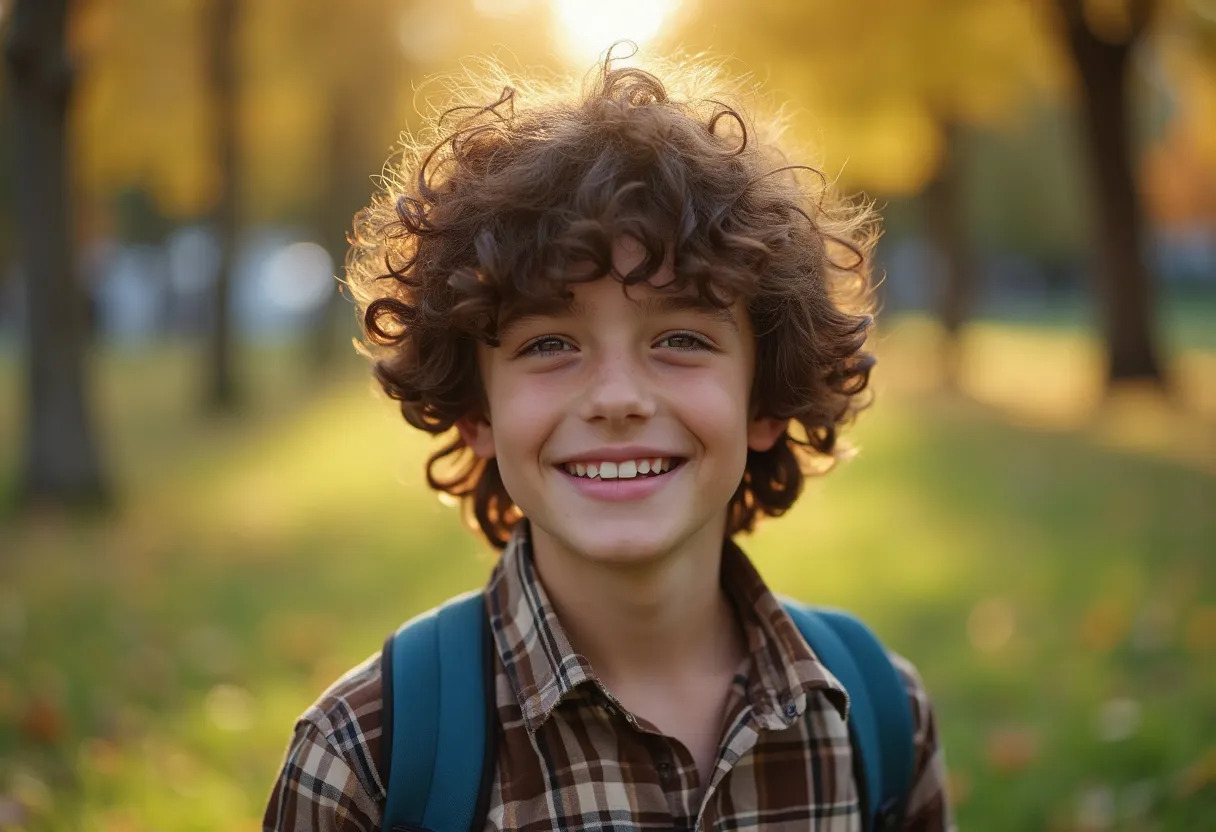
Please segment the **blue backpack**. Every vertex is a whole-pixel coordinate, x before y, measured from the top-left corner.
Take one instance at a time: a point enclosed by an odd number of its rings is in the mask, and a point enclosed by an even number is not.
[[[494,694],[494,662],[488,619],[480,591],[461,595],[405,624],[387,639],[381,656],[384,709],[380,769],[387,793],[382,832],[479,832],[484,826],[496,762],[497,715]],[[867,627],[849,614],[783,600],[783,605],[814,652],[845,688],[851,700],[848,722],[865,831],[882,832],[899,829],[911,781],[914,751],[912,714],[903,682],[880,642]]]

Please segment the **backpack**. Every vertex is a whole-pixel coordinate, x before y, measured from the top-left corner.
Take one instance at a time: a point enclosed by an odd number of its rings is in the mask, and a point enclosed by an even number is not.
[[[484,826],[496,761],[497,714],[494,692],[494,659],[488,618],[480,590],[461,595],[408,622],[387,638],[381,656],[384,711],[380,769],[387,793],[382,824],[382,832],[478,832]],[[910,786],[914,756],[912,713],[903,682],[880,642],[866,626],[849,614],[783,599],[783,605],[814,652],[846,689],[850,699],[848,724],[865,831],[883,832],[899,829]]]

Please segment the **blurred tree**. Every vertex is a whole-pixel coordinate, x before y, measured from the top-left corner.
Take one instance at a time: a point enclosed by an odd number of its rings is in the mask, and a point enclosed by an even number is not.
[[[958,336],[971,311],[976,292],[975,281],[976,268],[964,206],[964,159],[959,135],[964,128],[955,121],[944,119],[939,123],[942,134],[941,160],[933,177],[925,186],[923,194],[925,221],[928,237],[938,257],[937,270],[940,278],[936,298],[937,314],[947,336],[944,342],[942,359],[945,381],[950,388],[959,387],[960,360]]]
[[[402,115],[394,103],[397,89],[408,88],[409,64],[392,23],[402,10],[381,0],[351,0],[340,17],[333,18],[328,3],[309,0],[312,5],[311,50],[325,76],[316,79],[316,89],[322,93],[325,120],[320,199],[314,215],[315,233],[331,255],[337,277],[342,276],[353,215],[369,200],[371,189],[370,176],[382,167],[391,144],[402,126]],[[318,311],[309,352],[310,367],[323,371],[332,367],[341,341],[337,336],[342,331],[355,332],[350,325],[351,305],[346,295],[336,290]]]
[[[162,216],[174,222],[204,220],[216,205],[219,166],[212,127],[215,109],[209,91],[209,48],[205,18],[210,5],[203,0],[95,0],[75,6],[69,22],[69,45],[89,71],[81,73],[73,118],[72,147],[84,210],[92,212],[92,225],[85,228],[85,237],[108,234],[114,194],[130,188],[145,190]]]
[[[207,31],[209,50],[209,90],[214,108],[213,128],[218,165],[218,192],[213,214],[219,252],[218,266],[212,288],[212,308],[208,335],[205,404],[212,411],[231,411],[237,405],[238,395],[234,373],[233,338],[231,311],[232,278],[238,234],[238,61],[236,43],[238,0],[213,0],[208,10]]]
[[[0,74],[0,321],[15,320],[15,316],[7,309],[8,304],[16,300],[16,293],[10,290],[8,283],[14,276],[10,267],[12,262],[14,213],[12,204],[13,198],[12,126],[10,97],[2,74]],[[0,20],[0,39],[7,29]]]
[[[243,203],[252,222],[292,222],[328,249],[339,276],[347,249],[346,236],[354,214],[367,200],[372,189],[371,176],[380,170],[395,138],[408,119],[406,109],[413,67],[401,47],[400,22],[414,4],[383,0],[349,0],[339,9],[324,0],[300,0],[290,5],[270,0],[247,0],[242,21],[242,149],[245,160]],[[350,306],[336,290],[315,313],[306,356],[310,372],[324,372],[347,341],[338,334],[350,328]]]
[[[335,82],[330,86],[328,103],[330,118],[326,141],[326,163],[323,172],[323,196],[315,214],[316,234],[333,260],[336,280],[341,280],[348,246],[347,233],[351,227],[354,214],[368,201],[370,194],[369,173],[384,162],[382,153],[369,152],[369,134],[357,131],[357,112],[360,106],[360,97],[356,84]],[[348,317],[352,312],[349,297],[341,291],[341,283],[318,310],[309,352],[311,366],[323,372],[333,368],[340,341],[337,333],[351,328]]]
[[[1082,150],[1065,101],[1043,97],[1025,109],[1014,126],[970,129],[963,139],[967,142],[966,203],[964,208],[978,249],[995,252],[1013,252],[1041,263],[1073,263],[1086,240],[1089,227],[1084,189],[1085,177],[1081,170]]]
[[[705,0],[705,12],[690,32],[723,45],[801,104],[795,128],[805,136],[810,124],[829,151],[851,150],[850,167],[843,176],[849,183],[893,195],[923,190],[926,230],[942,257],[939,311],[948,332],[956,330],[969,305],[973,267],[967,254],[967,224],[960,212],[957,134],[962,127],[999,124],[1021,114],[1035,91],[1058,95],[1072,69],[1079,81],[1079,104],[1095,214],[1096,283],[1109,356],[1108,382],[1145,378],[1160,384],[1162,375],[1153,326],[1156,301],[1144,243],[1143,215],[1134,182],[1135,161],[1130,136],[1129,71],[1132,52],[1145,35],[1157,5],[1174,17],[1198,15],[1181,3],[1150,0],[1057,0],[1035,3],[1008,0],[974,3],[963,0],[879,0],[864,4],[756,2],[744,8],[717,0]]]
[[[111,200],[110,208],[113,218],[113,231],[119,240],[138,244],[153,245],[162,243],[171,231],[171,225],[161,213],[157,204],[144,189],[136,187],[125,187],[116,191]]]
[[[1152,277],[1149,270],[1142,210],[1135,186],[1128,87],[1131,53],[1146,32],[1156,5],[1152,0],[1129,0],[1125,3],[1084,3],[1080,0],[1057,0],[1063,19],[1063,28],[1079,81],[1080,110],[1092,182],[1095,217],[1094,256],[1108,352],[1107,382],[1147,380],[1161,385],[1163,374],[1156,344],[1155,323],[1156,301]]]
[[[173,223],[208,218],[222,228],[225,215],[244,228],[275,226],[303,230],[328,248],[340,274],[353,213],[369,199],[373,182],[401,129],[417,124],[415,84],[430,71],[452,71],[462,56],[490,52],[505,42],[513,43],[521,60],[535,59],[545,41],[536,37],[536,16],[545,5],[536,0],[522,13],[499,17],[497,6],[478,3],[496,13],[485,18],[470,5],[440,0],[348,0],[339,6],[320,0],[242,0],[226,59],[215,50],[226,5],[199,0],[100,0],[74,10],[70,38],[90,63],[82,82],[79,128],[72,138],[98,233],[111,233],[113,194],[133,188],[148,193],[160,214]],[[336,292],[316,317],[309,367],[323,367],[345,341],[337,333],[351,309]],[[208,341],[206,391],[217,387],[220,347],[231,342],[231,334]],[[228,105],[217,91],[219,60],[231,61],[235,87]],[[235,110],[235,144],[226,155],[222,150],[226,105]],[[225,183],[233,168],[239,173],[239,188]]]
[[[1045,50],[1041,23],[1027,4],[1014,0],[974,3],[967,0],[882,0],[854,5],[824,2],[785,3],[772,0],[741,6],[716,0],[706,0],[705,12],[688,30],[734,53],[766,78],[766,85],[798,102],[792,124],[796,136],[817,135],[828,165],[840,165],[840,178],[852,186],[876,190],[890,196],[920,193],[924,232],[937,254],[935,293],[937,311],[948,335],[945,356],[948,382],[954,383],[954,337],[968,317],[975,294],[976,266],[963,195],[967,144],[960,139],[973,127],[1001,124],[1015,117],[1035,91],[1055,88],[1061,73],[1049,50]]]
[[[357,187],[360,178],[350,175],[349,166],[355,154],[351,151],[355,140],[353,125],[344,118],[350,108],[349,99],[337,91],[336,86],[330,93],[329,109],[332,114],[326,139],[326,163],[322,172],[322,197],[315,212],[315,234],[332,258],[336,281],[341,278],[347,246],[346,230],[353,215],[367,195],[360,192],[352,201],[352,190]],[[310,366],[321,372],[327,372],[334,367],[337,350],[337,331],[342,325],[341,314],[348,309],[341,289],[337,287],[317,311],[310,343],[309,358]]]
[[[300,0],[285,13],[281,4],[265,4],[264,31],[257,35],[259,50],[277,57],[266,69],[267,75],[283,76],[288,65],[302,98],[315,110],[315,143],[309,223],[333,259],[336,275],[342,274],[354,213],[367,203],[373,189],[372,179],[379,173],[401,131],[418,125],[418,110],[429,103],[415,99],[420,80],[429,70],[452,71],[451,64],[467,55],[488,54],[504,41],[517,44],[516,58],[539,56],[535,17],[543,4],[536,2],[507,13],[488,4],[454,4],[445,0],[348,0],[338,15],[326,0]],[[341,292],[334,292],[317,314],[307,361],[311,370],[323,370],[332,364],[338,349],[346,343],[339,333],[354,334],[350,302]]]
[[[26,443],[20,487],[23,502],[95,503],[105,498],[106,490],[87,403],[84,364],[86,320],[84,299],[75,275],[67,153],[67,117],[74,72],[66,50],[68,0],[18,0],[12,12],[5,53],[14,132],[14,176],[18,248],[26,283],[27,375]]]

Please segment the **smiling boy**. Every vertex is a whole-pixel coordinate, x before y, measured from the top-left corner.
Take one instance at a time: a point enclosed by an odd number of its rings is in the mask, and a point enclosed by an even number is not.
[[[806,473],[825,471],[843,452],[836,433],[864,405],[869,369],[868,214],[807,191],[739,113],[708,96],[676,100],[656,76],[609,61],[580,98],[507,89],[495,102],[448,111],[461,119],[435,145],[412,147],[386,188],[359,217],[346,275],[360,305],[377,377],[411,425],[448,438],[427,466],[430,485],[459,498],[485,537],[503,551],[484,592],[493,667],[494,750],[483,814],[475,829],[565,829],[853,830],[861,828],[861,796],[846,719],[850,699],[733,540],[763,515],[780,516],[798,497]],[[382,679],[378,654],[340,679],[301,717],[265,816],[266,830],[375,830],[382,825],[385,800]],[[894,656],[912,710],[914,760],[901,829],[936,830],[951,827],[942,760],[929,701],[912,666]]]

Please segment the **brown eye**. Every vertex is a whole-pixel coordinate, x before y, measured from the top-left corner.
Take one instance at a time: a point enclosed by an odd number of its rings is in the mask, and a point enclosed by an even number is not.
[[[679,332],[666,336],[657,343],[657,346],[684,351],[700,349],[704,349],[708,347],[705,341],[698,336],[691,333],[683,332]]]
[[[552,355],[574,349],[566,340],[557,336],[542,336],[529,343],[520,351],[520,355]]]

